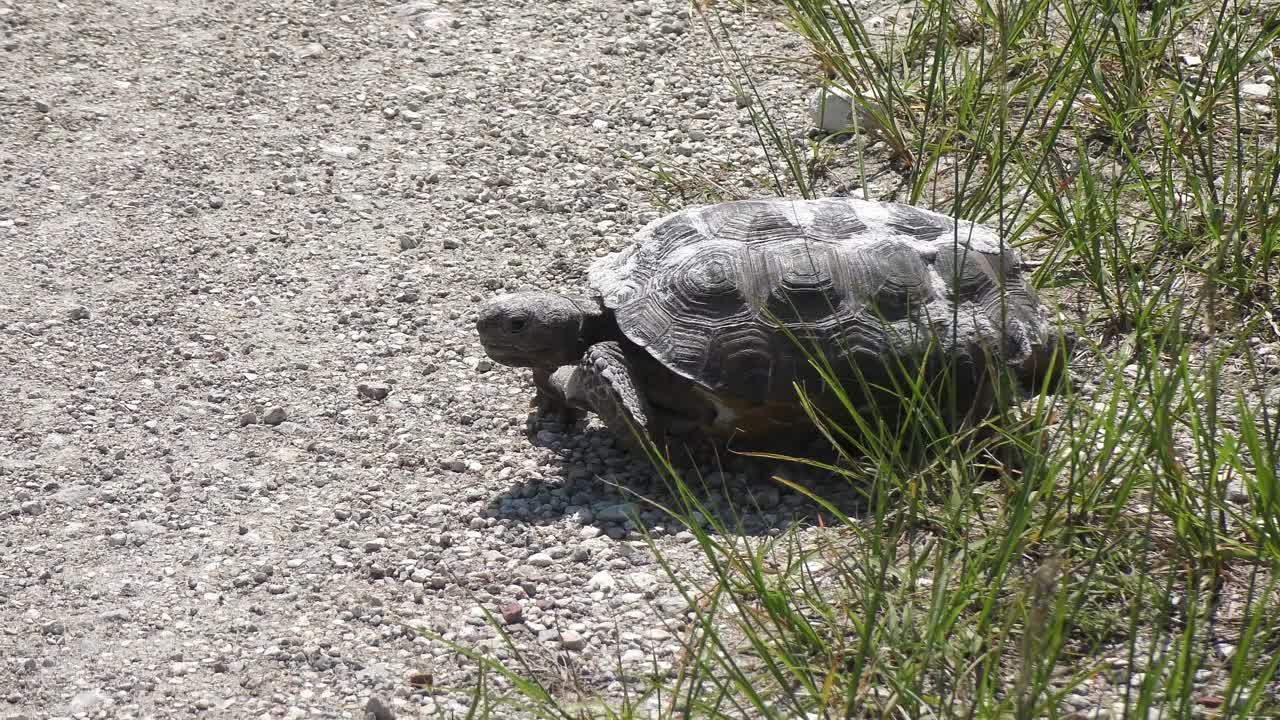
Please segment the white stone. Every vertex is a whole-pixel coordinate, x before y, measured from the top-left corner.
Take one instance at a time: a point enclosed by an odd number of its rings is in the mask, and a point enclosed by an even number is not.
[[[880,105],[873,99],[854,94],[844,88],[824,87],[816,90],[810,98],[809,108],[810,118],[813,126],[827,132],[835,132],[853,129],[855,125],[855,109],[857,113],[857,128],[864,131],[873,131],[881,127],[870,110],[874,108],[880,110]]]
[[[1263,83],[1243,83],[1240,87],[1240,95],[1245,98],[1253,100],[1263,100],[1269,98],[1273,90],[1270,85]]]
[[[615,580],[607,570],[603,570],[592,576],[588,582],[588,589],[595,591],[608,592],[613,590],[615,586]]]

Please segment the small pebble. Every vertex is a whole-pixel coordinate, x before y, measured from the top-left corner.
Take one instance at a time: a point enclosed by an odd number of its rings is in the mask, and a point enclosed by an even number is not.
[[[1243,83],[1240,87],[1240,95],[1244,98],[1252,100],[1266,100],[1271,94],[1271,86],[1263,83]]]
[[[523,609],[519,602],[509,602],[503,604],[500,608],[500,613],[505,623],[509,625],[516,624],[523,622]]]
[[[600,522],[613,523],[618,523],[626,521],[637,512],[638,508],[632,503],[622,503],[616,505],[608,506],[596,512],[595,519]]]
[[[298,53],[298,57],[303,59],[317,57],[326,54],[326,48],[321,44],[317,42],[312,42],[303,47]]]
[[[128,609],[122,608],[118,608],[116,609],[108,610],[100,615],[100,617],[103,621],[114,622],[123,622],[128,620],[130,616]]]
[[[588,589],[595,591],[609,592],[614,589],[616,584],[614,578],[606,569],[597,573],[590,578],[588,582]]]
[[[390,386],[384,383],[374,382],[360,382],[356,387],[358,395],[367,398],[378,401],[384,400],[390,394]]]
[[[364,707],[366,717],[372,720],[395,720],[396,716],[392,709],[381,699],[376,696],[371,696],[366,703]]]
[[[572,630],[563,630],[560,635],[561,646],[566,650],[575,651],[581,650],[585,647],[586,643],[585,639],[577,632]]]

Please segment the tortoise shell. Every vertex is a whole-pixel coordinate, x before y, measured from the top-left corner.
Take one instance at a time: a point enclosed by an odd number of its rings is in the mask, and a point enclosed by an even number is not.
[[[911,206],[848,198],[744,200],[686,209],[647,224],[628,248],[593,263],[588,282],[602,305],[613,311],[619,331],[674,373],[718,396],[756,405],[795,401],[794,382],[817,377],[810,360],[822,356],[841,377],[883,378],[897,362],[919,360],[928,352],[973,369],[994,350],[1017,372],[1030,372],[1046,354],[1049,334],[1045,310],[1022,276],[1020,257],[989,228]]]

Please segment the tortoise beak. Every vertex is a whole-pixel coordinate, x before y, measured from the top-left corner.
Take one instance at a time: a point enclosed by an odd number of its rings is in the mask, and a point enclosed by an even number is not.
[[[536,364],[530,361],[528,355],[520,349],[509,344],[482,339],[481,344],[487,356],[496,363],[511,367],[532,367]]]
[[[491,302],[481,308],[476,324],[476,329],[482,346],[486,354],[494,361],[501,364],[516,367],[526,367],[534,364],[529,361],[528,350],[522,342],[521,327],[513,326],[512,317],[500,304]]]

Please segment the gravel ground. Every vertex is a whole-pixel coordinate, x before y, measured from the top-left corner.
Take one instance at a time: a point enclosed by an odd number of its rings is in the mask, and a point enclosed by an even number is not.
[[[766,172],[748,118],[704,33],[683,2],[412,2],[235,2],[108,0],[86,4],[0,2],[0,394],[0,715],[16,717],[168,717],[198,711],[209,716],[361,717],[371,696],[400,717],[456,708],[475,677],[469,664],[405,628],[416,624],[468,645],[495,644],[480,607],[502,616],[519,642],[556,672],[606,692],[619,690],[617,665],[670,667],[685,608],[642,543],[618,482],[648,493],[654,473],[620,454],[606,434],[543,427],[527,438],[528,375],[485,360],[472,328],[476,303],[502,289],[575,286],[591,258],[617,248],[658,213],[652,180],[634,161],[731,171],[734,188],[758,195]],[[782,29],[751,16],[726,16],[754,53],[800,53]],[[757,482],[762,511],[747,519],[752,532],[775,532],[806,509]],[[646,512],[636,519],[677,562],[697,557],[689,536]],[[761,80],[802,112],[807,89],[782,76]],[[711,479],[738,494],[746,478],[732,471]]]
[[[528,425],[529,376],[484,359],[472,326],[476,304],[504,289],[576,287],[590,259],[620,247],[639,226],[713,185],[740,196],[769,195],[769,171],[744,108],[698,18],[679,0],[433,2],[105,0],[75,4],[0,0],[0,517],[0,717],[363,717],[372,698],[377,717],[447,717],[462,706],[476,669],[412,627],[506,656],[482,615],[493,612],[549,680],[613,695],[648,668],[670,669],[689,612],[640,536],[652,532],[663,555],[696,575],[700,556],[690,537],[617,487],[661,497],[652,469],[621,454],[605,432]],[[759,15],[725,15],[739,51],[775,62],[756,65],[758,87],[798,136],[814,73],[783,61],[806,57],[797,40]],[[754,477],[759,468],[702,463],[713,508],[726,511],[749,491],[758,509],[746,513],[746,533],[773,534],[815,511]],[[1116,677],[1066,698],[1078,717],[1107,718],[1133,672],[1117,656]],[[855,171],[836,162],[823,190],[847,187]],[[641,168],[656,164],[690,188],[663,186]],[[872,146],[872,165],[888,167],[888,155]],[[893,200],[894,186],[876,185],[874,196]]]

